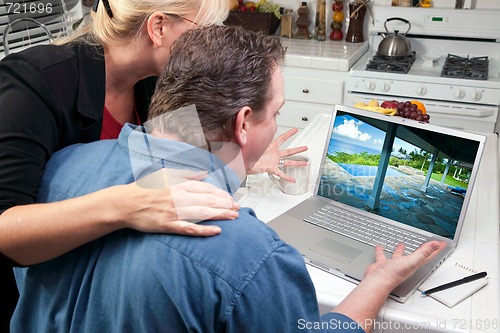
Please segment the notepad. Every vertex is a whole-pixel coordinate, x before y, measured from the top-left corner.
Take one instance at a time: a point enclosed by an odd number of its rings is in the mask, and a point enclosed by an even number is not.
[[[433,293],[427,296],[421,296],[424,297],[431,297],[451,308],[476,292],[488,283],[488,278],[484,277],[474,281],[470,282],[448,289]],[[423,291],[460,279],[478,272],[458,263],[454,263],[456,264],[447,268],[442,272],[439,273],[434,276],[433,275],[422,284],[417,290]]]

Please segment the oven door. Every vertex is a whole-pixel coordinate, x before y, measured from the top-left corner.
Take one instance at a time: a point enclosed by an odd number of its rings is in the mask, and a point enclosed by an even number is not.
[[[444,102],[419,98],[414,98],[386,95],[382,95],[362,93],[348,92],[345,99],[347,105],[351,106],[358,102],[363,102],[367,103],[375,98],[380,103],[386,100],[391,100],[404,101],[414,99],[418,100],[424,104],[429,115],[431,124],[464,130],[475,132],[490,133],[494,132],[499,110],[498,106],[484,105],[478,105],[463,103]]]

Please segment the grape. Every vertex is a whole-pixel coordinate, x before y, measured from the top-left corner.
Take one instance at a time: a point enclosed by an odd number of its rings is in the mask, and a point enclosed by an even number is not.
[[[409,101],[399,102],[398,103],[396,111],[395,116],[399,116],[404,118],[411,119],[423,122],[429,122],[430,116],[426,113],[424,114],[421,109],[418,108],[418,105],[408,100]]]
[[[274,13],[275,16],[279,19],[281,18],[280,7],[280,6],[274,3],[266,1],[266,2],[261,3],[258,8],[259,13],[260,12],[267,13]]]

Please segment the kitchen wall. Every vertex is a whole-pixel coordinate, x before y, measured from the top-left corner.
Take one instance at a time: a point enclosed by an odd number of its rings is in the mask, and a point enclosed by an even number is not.
[[[472,7],[475,9],[493,9],[500,10],[500,0],[472,0]],[[285,8],[291,8],[296,13],[302,1],[296,0],[269,0]],[[455,9],[455,0],[432,0],[433,7],[438,8],[446,8]],[[317,1],[306,1],[310,10],[310,29],[311,33],[314,33],[314,23]],[[332,5],[335,0],[327,0],[327,33],[329,34],[331,30],[330,25],[332,21]],[[348,4],[351,0],[344,0],[344,13],[346,17],[343,24],[344,39],[349,23],[347,16],[348,16]],[[371,7],[375,6],[391,6],[392,0],[370,0]],[[365,18],[365,25],[368,25],[368,15],[368,11]],[[364,28],[367,32],[367,27]]]

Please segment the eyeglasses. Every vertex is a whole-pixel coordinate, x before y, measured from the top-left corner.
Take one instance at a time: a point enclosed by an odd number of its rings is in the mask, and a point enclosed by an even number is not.
[[[199,26],[199,24],[187,18],[176,14],[172,14],[167,12],[162,12],[165,14],[169,16],[172,16],[190,23],[196,26]]]
[[[106,12],[110,19],[114,18],[113,17],[113,14],[108,0],[103,0],[103,4]],[[94,0],[93,4],[92,9],[94,12],[97,12],[97,10],[100,0]]]

